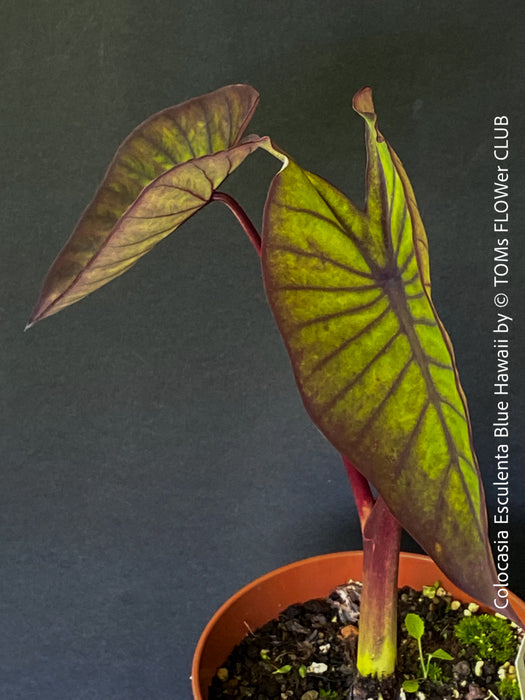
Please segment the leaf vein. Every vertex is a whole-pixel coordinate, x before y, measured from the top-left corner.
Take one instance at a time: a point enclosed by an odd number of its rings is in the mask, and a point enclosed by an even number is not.
[[[309,379],[315,372],[321,369],[331,360],[343,351],[360,337],[368,332],[382,320],[391,310],[388,305],[379,315],[367,324],[356,333],[349,338],[348,338],[340,345],[327,355],[320,359],[311,370],[308,376]]]
[[[169,152],[159,139],[155,138],[155,132],[149,133],[145,130],[142,133],[142,138],[152,147],[154,151],[162,152],[173,166],[181,163],[181,161],[175,158],[173,153]],[[182,131],[174,118],[172,116],[171,120],[180,131]],[[195,157],[195,155],[190,147],[191,156]],[[187,140],[186,134],[182,133],[184,138]]]
[[[425,354],[426,357],[429,363],[439,368],[448,370],[452,370],[454,369],[452,365],[451,364],[443,363],[437,360],[429,354]]]
[[[377,268],[367,254],[361,242],[354,232],[343,223],[339,217],[337,211],[332,206],[321,192],[316,188],[315,188],[319,196],[330,212],[345,236],[354,243],[355,246],[360,253],[363,259],[371,271]]]
[[[354,441],[354,444],[359,444],[363,437],[380,415],[385,407],[400,385],[414,360],[412,355],[405,363],[396,376],[385,395],[377,405],[365,422],[359,431],[357,436]]]
[[[125,265],[123,269],[115,272],[103,277],[96,277],[96,279],[90,281],[86,281],[80,280],[78,286],[81,290],[96,284],[97,289],[101,282],[107,282],[119,276],[128,269],[134,265],[134,260]]]
[[[135,245],[139,245],[147,241],[151,238],[154,238],[174,230],[178,226],[173,224],[166,228],[149,235],[141,239],[136,240],[126,243],[116,244],[112,242],[108,244],[108,248],[125,248],[130,247]]]
[[[407,207],[406,202],[403,198],[403,209],[402,218],[399,227],[398,233],[398,237],[394,254],[394,259],[397,263],[401,247],[402,242],[404,237],[405,228],[407,217]]]
[[[365,284],[358,286],[341,286],[337,287],[327,286],[299,285],[287,284],[279,287],[279,291],[304,291],[327,292],[327,293],[334,292],[340,293],[341,292],[349,292],[356,293],[365,292],[379,288],[378,284]]]
[[[375,363],[379,359],[385,354],[401,333],[400,328],[394,334],[376,353],[359,372],[328,401],[322,409],[326,411],[329,411],[335,407],[357,383],[371,368]]]
[[[287,204],[283,202],[276,202],[274,206],[283,209],[293,212],[298,213],[302,213],[311,216],[328,224],[335,228],[344,235],[346,235],[345,231],[338,222],[314,210],[303,207],[298,207]]]
[[[204,176],[205,178],[208,182],[213,193],[216,189],[215,184],[205,169],[199,163],[195,162],[194,165]]]
[[[167,188],[174,189],[179,191],[184,192],[193,196],[197,199],[205,203],[209,203],[209,198],[204,197],[190,188],[184,187],[180,185],[166,183],[162,182],[163,183],[153,184],[151,189],[163,188]],[[200,167],[195,164],[198,169],[204,173],[204,171]]]
[[[414,249],[412,248],[410,252],[405,261],[399,269],[400,274],[403,275],[405,271],[406,271],[412,260],[414,259],[415,253]],[[416,277],[419,276],[419,269],[416,274],[412,277],[410,281],[415,281]],[[410,282],[406,282],[407,285]]]
[[[417,439],[421,431],[426,413],[430,405],[430,401],[428,396],[419,413],[419,415],[415,425],[411,432],[407,441],[398,457],[398,462],[395,474],[395,478],[398,479],[406,468],[406,464],[405,461],[411,450],[414,443]]]
[[[371,274],[364,272],[345,264],[331,258],[324,253],[305,251],[304,250],[283,244],[274,246],[273,249],[291,253],[298,256],[317,259],[346,271],[352,274],[368,279],[374,279]]]
[[[414,317],[413,316],[412,321],[414,325],[423,325],[429,327],[436,327],[437,325],[435,321],[435,320],[430,319],[426,318],[418,318]]]
[[[371,308],[379,302],[385,295],[382,290],[373,300],[359,306],[351,307],[335,312],[321,315],[294,325],[294,328],[298,330],[327,321],[361,312],[362,311]]]
[[[448,406],[464,421],[467,422],[466,416],[455,406],[449,400],[444,397],[438,392],[438,397],[439,395],[440,402]]]
[[[127,214],[126,218],[134,219],[139,220],[152,220],[170,217],[176,216],[185,213],[198,209],[202,205],[195,205],[195,206],[166,213],[153,215],[145,215],[143,216],[139,215]]]

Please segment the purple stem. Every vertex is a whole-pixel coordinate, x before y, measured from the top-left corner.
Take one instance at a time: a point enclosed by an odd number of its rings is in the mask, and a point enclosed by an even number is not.
[[[343,454],[343,459],[354,496],[360,521],[362,531],[375,503],[368,481],[353,465]],[[261,256],[261,237],[246,213],[235,199],[226,193],[217,191],[214,191],[211,197],[211,201],[219,201],[228,206],[242,227],[256,251],[259,257]]]
[[[397,646],[396,642],[397,630],[397,587],[401,530],[400,524],[391,512],[381,496],[379,496],[369,517],[364,530],[363,545],[364,554],[363,567],[363,586],[360,607],[359,636],[357,666],[361,675],[365,676],[372,675],[380,678],[394,673]]]
[[[248,216],[236,200],[224,192],[214,191],[211,197],[211,201],[221,201],[229,207],[239,222],[255,249],[259,257],[261,256],[261,238]]]
[[[351,486],[356,504],[360,521],[362,533],[364,533],[365,524],[371,512],[375,502],[368,480],[357,470],[346,456],[342,455],[343,460]]]

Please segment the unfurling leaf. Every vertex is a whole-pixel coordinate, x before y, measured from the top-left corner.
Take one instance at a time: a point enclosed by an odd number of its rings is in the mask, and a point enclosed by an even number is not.
[[[265,208],[262,255],[264,279],[269,301],[289,352],[300,391],[309,415],[330,441],[377,489],[396,518],[458,586],[490,607],[496,575],[487,534],[487,520],[483,491],[473,447],[466,401],[459,382],[451,344],[431,301],[427,240],[409,180],[398,158],[379,131],[370,88],[365,88],[354,97],[354,108],[366,121],[367,166],[365,210],[358,209],[330,183],[290,162],[273,180]]]
[[[252,152],[260,146],[268,147],[269,139],[251,136],[239,141],[258,103],[258,93],[247,85],[232,85],[157,113],[135,129],[119,148],[93,200],[82,216],[69,240],[58,256],[47,276],[40,296],[30,318],[29,325],[79,300],[124,272],[159,242],[210,201],[212,194],[232,171]]]

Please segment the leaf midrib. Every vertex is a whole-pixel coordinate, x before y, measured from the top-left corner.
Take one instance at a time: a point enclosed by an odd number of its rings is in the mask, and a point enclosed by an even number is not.
[[[408,213],[410,220],[413,239],[416,229],[409,203],[409,198],[402,179],[388,148],[392,170],[392,191],[389,198],[386,174],[383,162],[379,157],[381,216],[383,227],[383,233],[387,232],[387,267],[394,272],[389,280],[383,285],[391,306],[397,318],[401,330],[407,338],[414,358],[421,372],[431,404],[435,408],[446,443],[449,456],[446,479],[451,468],[455,467],[472,511],[478,515],[478,510],[474,504],[460,464],[460,457],[442,409],[442,398],[435,385],[429,369],[430,360],[423,348],[414,323],[414,318],[409,307],[403,279],[404,269],[400,270],[394,249],[392,235],[392,220],[396,183],[398,179],[403,192],[404,214]],[[416,252],[418,270],[427,301],[430,306],[434,323],[432,324],[441,334],[441,328],[438,322],[420,273],[420,265],[417,253],[417,244],[414,239],[412,250]],[[479,519],[475,517],[476,525],[481,534]],[[399,230],[399,240],[403,234],[403,230]],[[456,373],[452,362],[450,370]],[[400,474],[405,468],[401,465]],[[404,215],[402,224],[407,219]],[[466,460],[470,466],[471,460]]]
[[[450,459],[447,468],[447,473],[452,467],[458,473],[466,496],[473,512],[478,516],[478,510],[471,498],[470,490],[467,485],[459,462],[459,454],[442,409],[442,400],[433,380],[429,369],[430,361],[422,347],[420,339],[413,322],[413,317],[409,308],[402,279],[394,278],[390,284],[384,286],[390,305],[396,316],[402,333],[406,336],[415,359],[422,375],[430,402],[435,408],[446,444]],[[477,530],[481,533],[479,518],[475,518]],[[401,465],[400,475],[405,467]],[[440,328],[436,322],[435,327]],[[471,460],[465,460],[470,464]]]

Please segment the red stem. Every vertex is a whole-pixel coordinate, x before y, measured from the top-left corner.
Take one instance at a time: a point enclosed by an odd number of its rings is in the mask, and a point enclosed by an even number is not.
[[[397,590],[401,526],[389,509],[381,496],[379,496],[369,517],[364,530],[363,545],[364,554],[363,567],[363,584],[360,608],[359,633],[357,667],[362,676],[372,675],[380,678],[394,673],[397,647]]]
[[[211,201],[220,201],[228,206],[239,222],[255,249],[259,257],[261,256],[261,238],[251,221],[246,213],[234,198],[224,192],[214,191],[211,197]]]
[[[343,455],[343,459],[353,492],[359,516],[362,531],[375,503],[368,480],[359,472],[347,458]],[[261,237],[246,213],[235,199],[226,193],[218,191],[214,191],[211,197],[211,201],[219,201],[228,206],[242,227],[255,249],[259,257],[261,256]]]
[[[342,455],[343,460],[354,496],[359,517],[362,531],[364,533],[365,524],[371,512],[375,502],[368,480],[356,469],[346,456]]]

